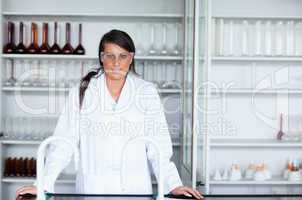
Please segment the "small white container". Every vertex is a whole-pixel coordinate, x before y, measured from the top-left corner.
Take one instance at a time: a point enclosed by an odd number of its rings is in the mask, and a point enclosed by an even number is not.
[[[300,171],[293,171],[289,172],[288,176],[288,180],[291,181],[301,181],[302,177]]]
[[[246,170],[245,173],[245,178],[248,179],[253,179],[256,169],[256,166],[254,164],[250,164]]]
[[[227,167],[224,171],[222,176],[222,180],[228,180],[228,171]]]
[[[216,169],[214,175],[213,176],[213,180],[217,181],[221,181],[222,179],[222,177],[218,169]]]
[[[267,180],[267,177],[263,171],[256,171],[256,173],[254,175],[254,180],[257,181],[263,181]]]
[[[232,181],[237,181],[241,179],[242,179],[242,175],[240,170],[232,170],[230,174],[229,180]]]
[[[255,172],[255,170],[249,169],[247,169],[245,173],[245,178],[248,179],[253,179]]]
[[[284,169],[283,177],[284,179],[288,179],[289,177],[290,170],[286,169],[285,171]]]
[[[242,179],[242,174],[240,168],[238,164],[233,164],[230,171],[230,175],[229,180],[232,181],[237,181],[241,179]]]

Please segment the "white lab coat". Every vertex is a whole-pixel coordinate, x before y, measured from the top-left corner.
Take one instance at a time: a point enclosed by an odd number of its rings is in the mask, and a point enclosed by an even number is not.
[[[168,193],[177,186],[181,186],[182,183],[175,165],[170,160],[172,153],[172,146],[164,111],[157,91],[153,84],[143,80],[136,75],[130,72],[127,76],[126,80],[119,98],[118,103],[115,102],[109,92],[106,85],[105,74],[101,74],[96,78],[92,78],[85,94],[82,109],[79,111],[79,91],[78,87],[72,88],[69,94],[68,101],[59,119],[54,135],[68,138],[68,139],[79,147],[80,155],[80,162],[76,177],[76,191],[80,193],[86,193],[91,194],[95,193],[118,194],[152,194],[152,185],[150,175],[152,169],[156,176],[158,167],[157,156],[154,146],[146,142],[137,142],[124,148],[127,141],[132,138],[140,136],[146,136],[152,138],[160,146],[160,150],[163,156],[164,192]],[[51,144],[47,154],[45,176],[45,190],[50,192],[54,191],[53,185],[60,172],[65,168],[72,158],[72,152],[71,148],[62,143]],[[125,183],[122,188],[120,177],[122,151],[126,151],[125,173],[124,177]]]

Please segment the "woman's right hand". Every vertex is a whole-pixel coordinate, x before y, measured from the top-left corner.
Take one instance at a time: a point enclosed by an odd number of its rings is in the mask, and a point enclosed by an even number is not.
[[[36,186],[25,186],[21,188],[19,188],[16,192],[16,197],[20,196],[21,195],[30,194],[35,195],[37,194],[37,190]]]

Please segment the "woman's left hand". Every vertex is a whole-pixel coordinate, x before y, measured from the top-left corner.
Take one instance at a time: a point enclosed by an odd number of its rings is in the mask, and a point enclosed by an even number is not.
[[[171,194],[176,195],[184,195],[189,197],[193,197],[197,199],[203,199],[203,197],[200,192],[196,190],[189,187],[184,186],[180,186],[178,187],[177,187],[171,191]]]

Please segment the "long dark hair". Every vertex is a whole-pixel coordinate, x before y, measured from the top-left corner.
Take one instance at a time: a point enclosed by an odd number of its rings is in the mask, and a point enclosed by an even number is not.
[[[133,52],[135,55],[135,46],[133,41],[129,35],[125,32],[120,30],[112,30],[103,35],[103,36],[99,44],[98,52],[98,56],[100,65],[100,67],[95,70],[91,71],[81,79],[79,90],[79,104],[81,109],[83,101],[85,94],[85,92],[88,86],[91,79],[92,78],[96,78],[101,74],[104,72],[102,59],[101,58],[101,52],[103,52],[105,47],[105,44],[111,43],[115,44],[128,51],[129,52]],[[136,73],[135,70],[135,59],[133,58],[129,68],[129,71]]]

